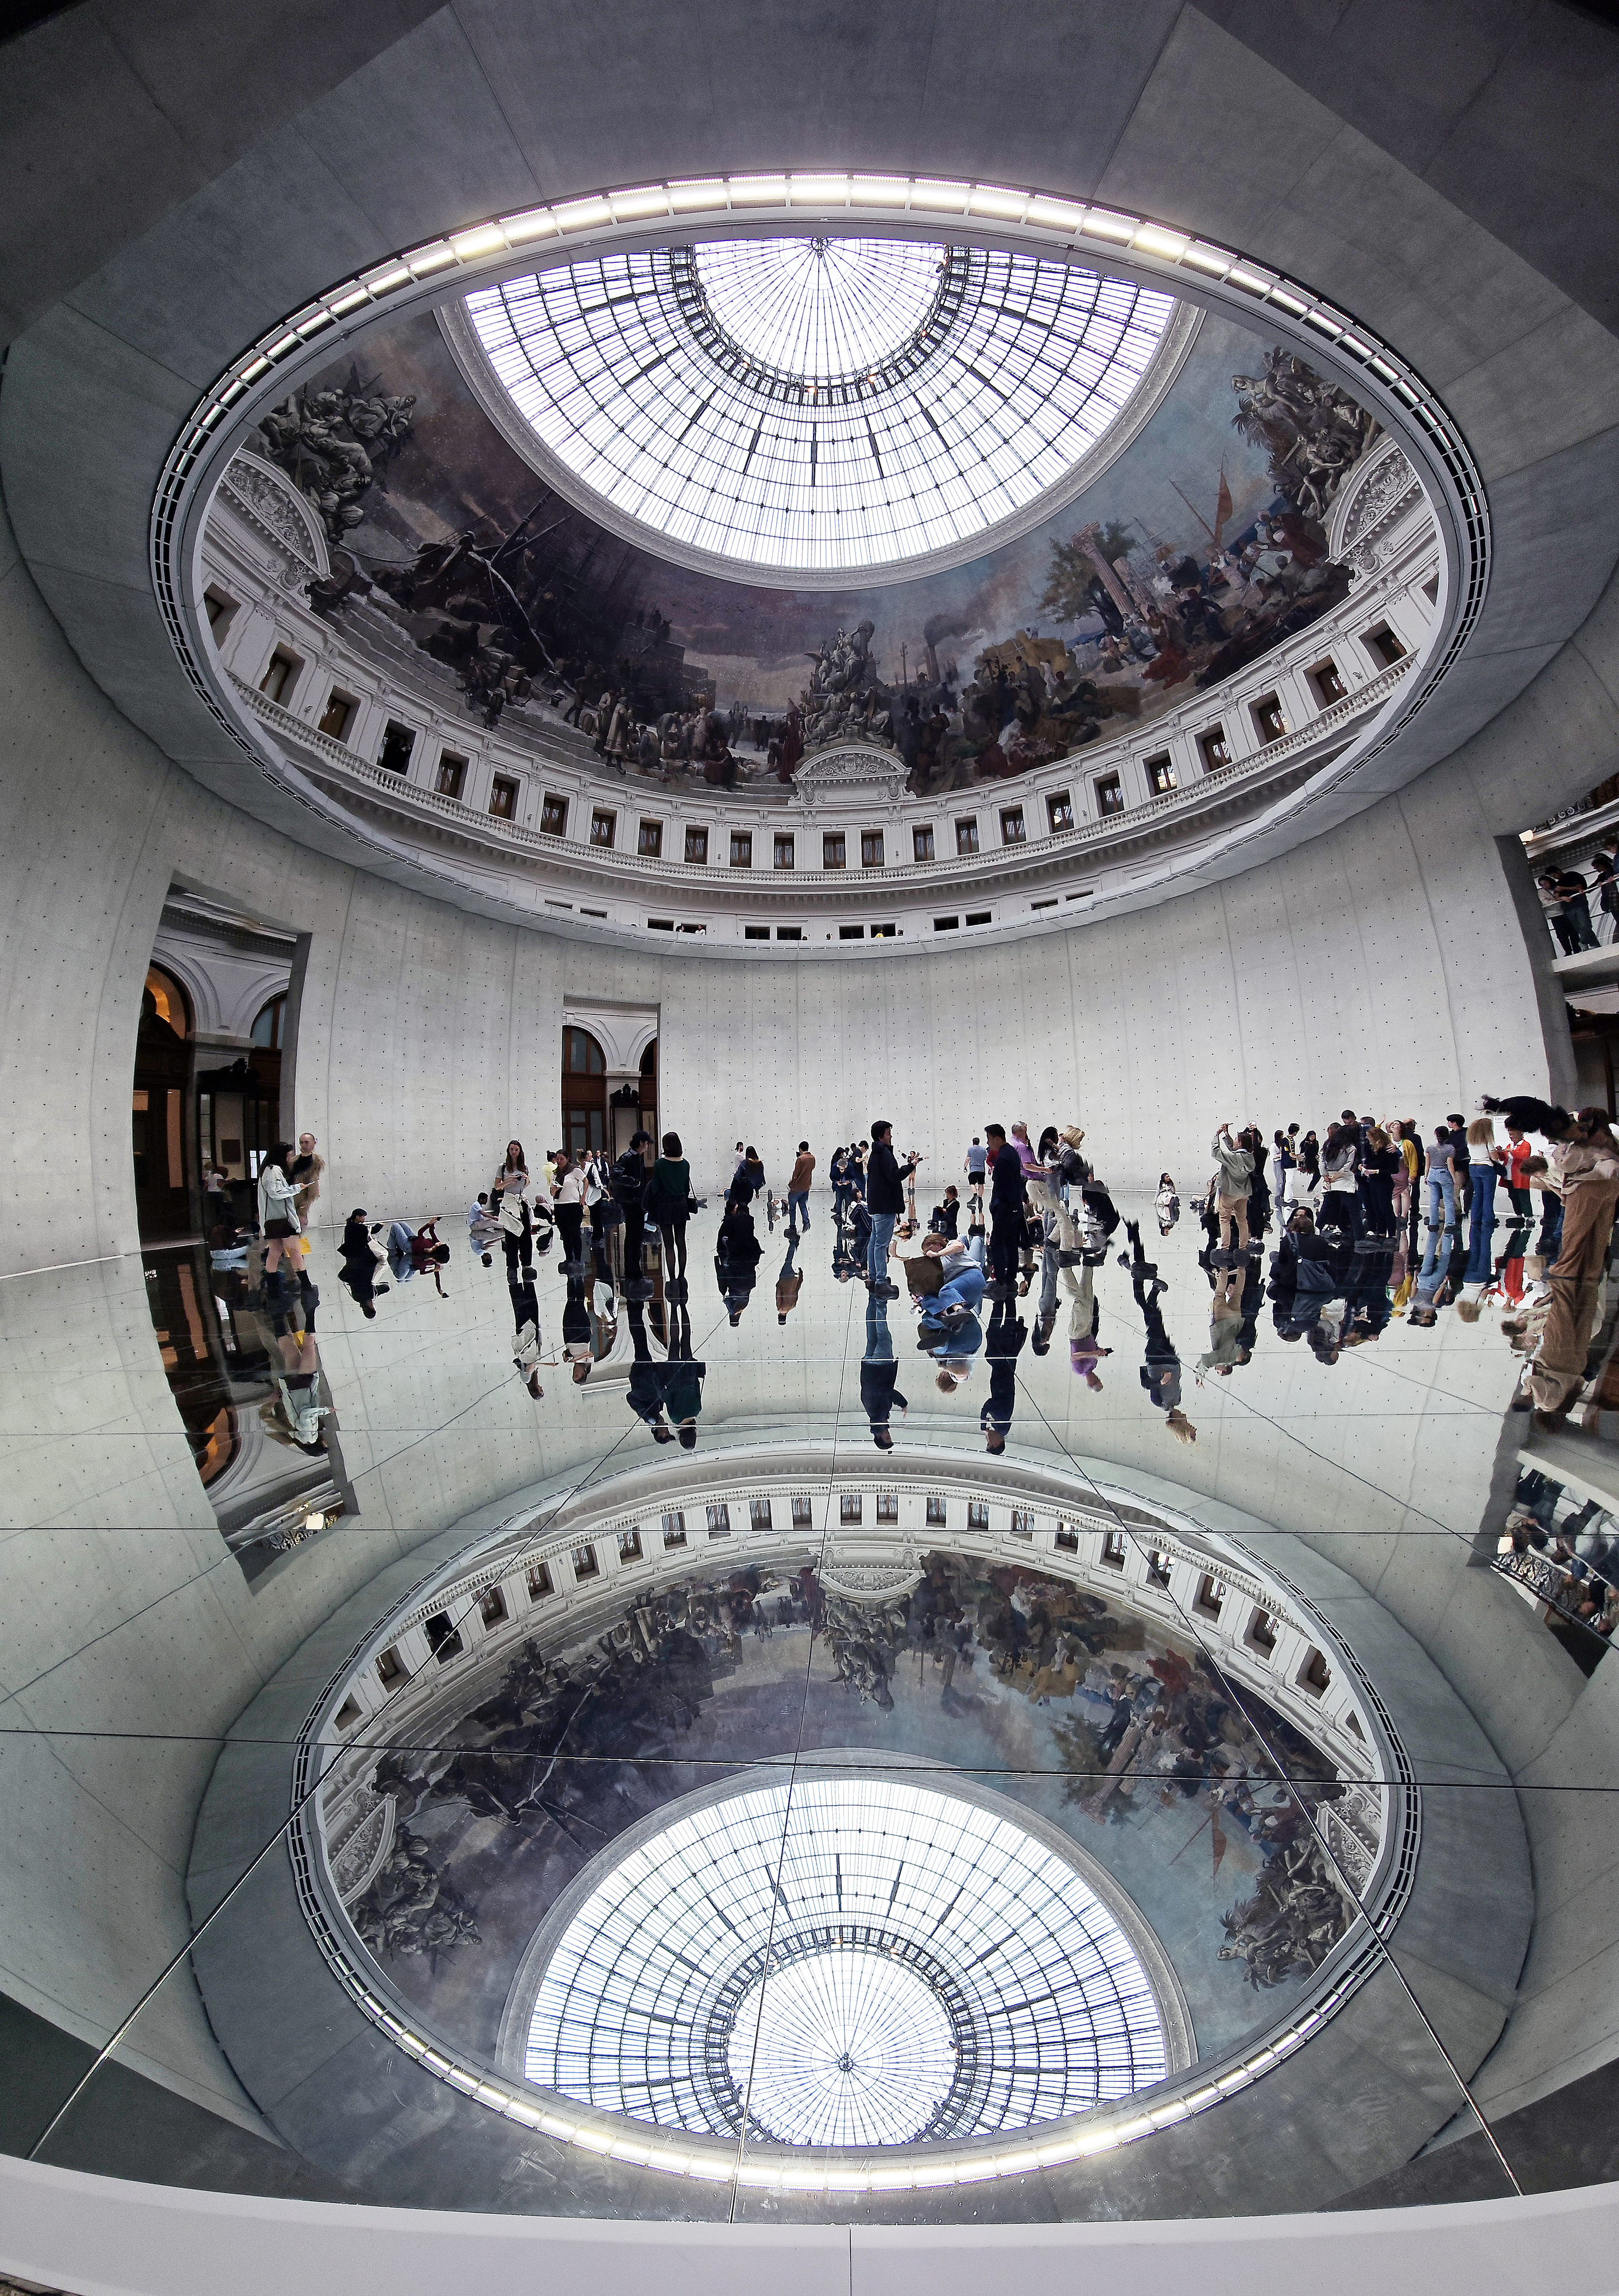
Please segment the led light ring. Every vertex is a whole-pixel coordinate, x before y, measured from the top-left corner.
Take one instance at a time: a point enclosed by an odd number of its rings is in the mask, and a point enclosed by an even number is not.
[[[1054,2125],[1050,2136],[974,2139],[970,2144],[932,2144],[900,2163],[857,2157],[837,2169],[801,2172],[797,2187],[873,2194],[942,2189],[1101,2156],[1211,2109],[1287,2061],[1387,1966],[1384,1939],[1393,1929],[1414,1885],[1421,1829],[1420,1795],[1409,1759],[1381,1700],[1373,1693],[1380,1733],[1386,1732],[1401,1798],[1401,1833],[1395,1854],[1375,1880],[1371,1922],[1357,1921],[1317,1971],[1317,1993],[1237,2063],[1196,2064],[1150,2116],[1121,2108]],[[357,1668],[374,1658],[410,1608],[465,1573],[470,1559],[491,1543],[488,1534],[419,1580],[392,1614],[357,1640],[314,1702],[295,1749],[287,1843],[298,1901],[318,1948],[360,2014],[437,2078],[448,2080],[453,2053],[443,2044],[430,2064],[418,2014],[372,1963],[353,1958],[350,1931],[326,1873],[313,1790],[330,1747],[331,1720]],[[555,2098],[542,2099],[481,2068],[450,2083],[497,2114],[560,2142],[701,2183],[739,2183],[755,2190],[786,2189],[788,2172],[752,2159],[739,2167],[735,2149],[692,2136],[669,2136]],[[1148,1518],[1132,1491],[1098,1484],[1073,1493],[1065,1504],[1081,1515],[1112,1505],[1127,1525],[1149,1533],[1155,1518],[1184,1534],[1231,1548],[1259,1578],[1275,1577],[1319,1623],[1319,1609],[1231,1533],[1212,1531],[1183,1512],[1156,1504]],[[1321,1622],[1329,1645],[1367,1685],[1364,1669]],[[1041,1567],[1064,1576],[1061,1555],[1043,1553]],[[1038,1504],[1059,1505],[1043,1485],[1030,1491]],[[743,1480],[760,1480],[740,1457],[736,1466]],[[493,1538],[510,1537],[510,1523],[498,1527]]]
[[[892,230],[950,218],[953,236],[1093,260],[1105,258],[1220,307],[1274,315],[1280,332],[1318,350],[1324,342],[1428,465],[1455,529],[1459,578],[1452,630],[1411,709],[1419,708],[1456,659],[1481,613],[1490,570],[1490,521],[1483,482],[1464,439],[1434,393],[1393,349],[1302,285],[1231,250],[1145,217],[1031,190],[925,177],[783,175],[673,180],[602,193],[505,217],[389,258],[317,295],[229,365],[183,422],[159,478],[150,518],[152,585],[171,644],[192,685],[234,744],[282,791],[324,821],[328,810],[273,768],[213,689],[194,608],[184,595],[179,574],[215,477],[236,443],[236,426],[260,403],[286,390],[365,325],[443,296],[448,273],[477,284],[544,250],[563,263],[596,244],[650,246],[731,228],[757,235],[774,216],[796,231],[810,215]],[[1355,762],[1358,772],[1394,737],[1394,728]]]

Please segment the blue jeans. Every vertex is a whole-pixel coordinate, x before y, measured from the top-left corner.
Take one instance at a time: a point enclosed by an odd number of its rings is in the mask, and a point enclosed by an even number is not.
[[[1469,1283],[1488,1282],[1492,1272],[1492,1241],[1494,1221],[1494,1196],[1498,1175],[1494,1164],[1478,1162],[1472,1166],[1472,1198],[1469,1231],[1470,1245],[1466,1280]]]
[[[942,1284],[937,1297],[937,1304],[940,1308],[961,1306],[975,1313],[982,1300],[986,1278],[982,1267],[973,1261],[957,1267],[957,1272]]]
[[[899,1215],[890,1212],[870,1212],[871,1232],[868,1248],[868,1275],[871,1282],[880,1283],[888,1282],[887,1265],[889,1248]]]
[[[801,1214],[803,1226],[807,1230],[810,1225],[808,1215],[808,1191],[803,1191],[789,1192],[787,1198],[789,1228],[795,1227],[797,1220]]]
[[[1457,1219],[1455,1184],[1453,1172],[1448,1166],[1436,1170],[1431,1169],[1427,1177],[1428,1198],[1428,1220],[1432,1227],[1438,1228],[1442,1223],[1436,1216],[1442,1201],[1444,1228],[1454,1230]]]

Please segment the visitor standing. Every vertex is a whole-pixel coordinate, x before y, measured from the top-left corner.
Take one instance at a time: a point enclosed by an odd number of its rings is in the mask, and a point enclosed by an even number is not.
[[[892,1145],[892,1126],[885,1120],[874,1121],[867,1177],[867,1204],[872,1223],[867,1261],[867,1284],[881,1299],[898,1299],[899,1288],[888,1280],[887,1262],[894,1226],[905,1209],[905,1184],[922,1159],[913,1151],[904,1165],[900,1165]]]
[[[801,1140],[789,1179],[787,1195],[789,1234],[797,1234],[800,1218],[805,1232],[809,1230],[808,1197],[817,1161],[807,1140]]]

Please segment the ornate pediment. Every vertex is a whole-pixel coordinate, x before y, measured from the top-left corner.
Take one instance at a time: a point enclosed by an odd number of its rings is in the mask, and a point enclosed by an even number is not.
[[[1329,524],[1328,546],[1330,557],[1364,576],[1377,570],[1386,543],[1400,521],[1423,497],[1420,481],[1403,453],[1392,439],[1382,438],[1341,486]]]
[[[818,750],[807,757],[793,774],[793,804],[810,814],[828,805],[842,810],[897,810],[905,795],[908,767],[896,751],[859,744],[846,744]]]
[[[233,504],[258,531],[292,558],[301,570],[322,576],[330,570],[325,540],[316,514],[290,478],[256,455],[240,449],[223,475],[222,489]]]

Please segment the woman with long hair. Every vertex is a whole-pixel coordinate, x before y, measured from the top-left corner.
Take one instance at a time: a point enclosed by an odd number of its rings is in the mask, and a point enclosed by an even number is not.
[[[652,1168],[647,1192],[646,1213],[660,1231],[666,1279],[685,1283],[687,1265],[686,1233],[691,1201],[690,1170],[678,1134],[671,1130],[662,1136],[661,1152]]]

